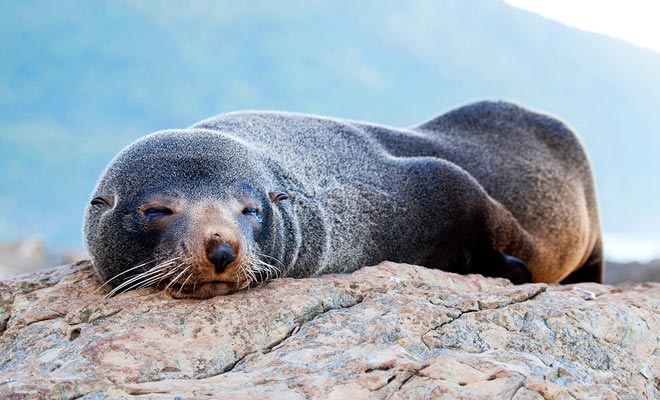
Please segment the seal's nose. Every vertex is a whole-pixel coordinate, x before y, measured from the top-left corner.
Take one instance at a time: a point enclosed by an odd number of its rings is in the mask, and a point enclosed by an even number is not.
[[[215,266],[216,273],[222,273],[225,269],[227,265],[236,259],[236,256],[231,246],[225,243],[220,245],[216,248],[212,249],[207,253],[207,257]]]

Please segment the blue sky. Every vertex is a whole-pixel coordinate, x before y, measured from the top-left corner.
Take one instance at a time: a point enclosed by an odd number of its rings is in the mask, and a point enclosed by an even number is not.
[[[44,0],[6,2],[0,17],[0,221],[0,239],[9,240],[36,235],[55,248],[81,248],[82,213],[97,178],[113,155],[138,137],[157,130],[183,127],[216,114],[244,109],[271,109],[311,113],[400,126],[412,125],[467,102],[483,99],[505,99],[559,116],[579,133],[594,164],[605,231],[622,255],[635,258],[647,253],[631,245],[645,241],[660,251],[660,212],[657,200],[660,196],[659,178],[660,164],[660,55],[622,41],[575,29],[494,0],[399,1],[391,0],[344,2],[327,0],[270,2],[200,1],[185,3],[165,1],[100,1],[62,0],[57,7]]]

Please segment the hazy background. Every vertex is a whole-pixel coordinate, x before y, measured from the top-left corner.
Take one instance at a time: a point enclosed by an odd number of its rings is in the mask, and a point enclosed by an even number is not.
[[[608,37],[578,30],[493,0],[417,1],[197,1],[188,3],[169,1],[22,1],[3,1],[0,6],[0,242],[36,236],[56,251],[81,249],[82,214],[96,180],[114,154],[135,139],[154,130],[184,127],[215,114],[240,109],[271,109],[313,113],[400,126],[415,124],[456,106],[478,99],[506,99],[559,116],[578,132],[591,156],[596,174],[608,255],[611,259],[647,261],[660,256],[660,54]]]

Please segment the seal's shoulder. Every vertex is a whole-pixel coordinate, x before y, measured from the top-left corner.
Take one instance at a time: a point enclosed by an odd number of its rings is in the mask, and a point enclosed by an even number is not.
[[[241,127],[274,126],[285,125],[289,127],[294,126],[303,126],[307,125],[312,126],[333,124],[334,125],[347,122],[339,119],[303,113],[263,110],[245,110],[220,114],[194,124],[191,128],[212,129],[221,126]]]
[[[277,153],[290,148],[294,142],[297,146],[312,147],[323,147],[360,142],[370,140],[372,135],[358,122],[309,114],[274,111],[241,111],[218,115],[193,125],[191,129],[211,130],[244,140],[254,144],[258,143],[269,146]]]

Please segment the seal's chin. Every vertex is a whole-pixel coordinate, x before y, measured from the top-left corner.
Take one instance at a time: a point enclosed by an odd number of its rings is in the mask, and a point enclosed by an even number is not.
[[[206,299],[217,296],[230,294],[247,287],[250,285],[250,281],[242,282],[209,281],[211,282],[201,282],[194,284],[181,285],[175,284],[166,286],[165,291],[173,297],[179,299]]]

